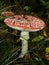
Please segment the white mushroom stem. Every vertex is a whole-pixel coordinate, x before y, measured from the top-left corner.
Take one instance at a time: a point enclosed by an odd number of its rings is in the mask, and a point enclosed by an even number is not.
[[[28,51],[28,42],[29,36],[29,32],[25,31],[22,31],[20,35],[20,39],[22,40],[22,48],[19,58],[23,58]]]

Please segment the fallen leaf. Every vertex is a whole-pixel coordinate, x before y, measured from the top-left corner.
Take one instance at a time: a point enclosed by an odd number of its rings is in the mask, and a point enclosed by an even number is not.
[[[49,60],[49,47],[47,47],[45,51],[46,52],[45,57],[46,60]]]
[[[44,37],[40,35],[32,39],[32,42],[37,42],[42,40],[43,38],[44,40]]]
[[[49,47],[47,47],[45,51],[47,52],[45,53],[49,53]]]
[[[47,33],[44,29],[43,34],[45,37],[48,37]]]

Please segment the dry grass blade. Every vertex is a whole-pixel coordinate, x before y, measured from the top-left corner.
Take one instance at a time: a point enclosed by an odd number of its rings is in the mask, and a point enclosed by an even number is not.
[[[9,65],[18,59],[19,59],[19,57],[13,60],[7,64],[5,65]]]
[[[13,5],[6,7],[0,10],[0,12],[1,12],[12,7],[16,6],[18,5]]]
[[[9,57],[9,58],[5,60],[2,64],[2,65],[6,64],[7,65],[6,62],[10,60],[16,53],[17,56],[19,49],[20,51],[20,48],[15,51],[17,52],[15,52],[10,56]],[[8,62],[8,64],[9,64],[9,63]]]
[[[0,62],[4,60],[6,59],[4,58],[6,58],[8,53],[4,52],[6,53],[3,55],[7,55],[3,57],[0,61]],[[12,52],[14,52],[19,48],[15,48],[11,50],[10,53],[11,53],[15,54]]]

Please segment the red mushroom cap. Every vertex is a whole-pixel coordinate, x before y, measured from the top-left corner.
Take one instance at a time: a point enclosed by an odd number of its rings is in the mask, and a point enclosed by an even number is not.
[[[4,16],[9,17],[14,15],[14,13],[12,12],[7,12],[9,11],[5,12],[2,12],[1,15]]]
[[[44,20],[43,22],[41,19],[31,16],[27,16],[27,14],[24,18],[23,15],[17,15],[15,16],[13,17],[15,18],[8,18],[3,21],[10,27],[18,30],[22,30],[31,31],[29,32],[33,31],[37,31],[42,30],[45,26]]]

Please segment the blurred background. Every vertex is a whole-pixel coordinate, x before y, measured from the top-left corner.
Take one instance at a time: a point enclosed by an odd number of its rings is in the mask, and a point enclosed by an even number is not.
[[[24,64],[29,65],[48,65],[49,63],[49,0],[0,0],[0,65],[26,65]],[[10,11],[14,13],[15,15],[20,14],[21,15],[22,14],[27,15],[31,15],[37,17],[38,17],[43,20],[46,24],[46,27],[42,30],[37,32],[31,33],[30,32],[29,46],[28,44],[29,48],[29,51],[27,52],[29,52],[27,56],[22,59],[17,59],[17,58],[19,55],[21,51],[21,41],[19,40],[20,34],[21,31],[16,31],[11,28],[10,28],[6,25],[4,24],[4,20],[6,17],[1,15],[2,12],[8,12],[6,11]]]

